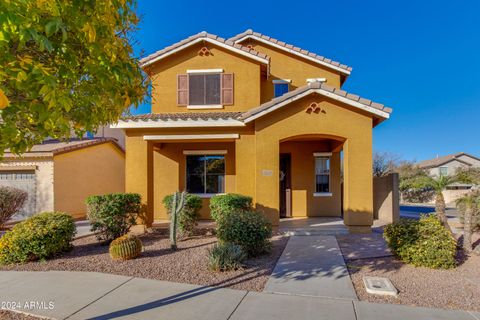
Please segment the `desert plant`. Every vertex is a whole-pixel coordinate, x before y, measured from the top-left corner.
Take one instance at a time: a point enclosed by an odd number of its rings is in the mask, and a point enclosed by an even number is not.
[[[109,249],[109,253],[112,259],[117,260],[128,260],[133,259],[137,257],[141,254],[143,246],[139,238],[134,235],[127,234],[118,238],[113,240],[110,244]]]
[[[86,201],[88,218],[92,226],[91,229],[96,235],[99,240],[105,240],[110,241],[127,233],[132,226],[136,224],[136,220],[140,212],[141,206],[141,197],[139,194],[131,193],[113,193],[115,194],[97,195],[88,197]]]
[[[202,199],[198,195],[188,194],[188,192],[185,196],[185,204],[183,208],[180,212],[178,218],[178,228],[180,232],[181,236],[193,236],[195,228],[197,226],[199,218],[199,211],[202,206]],[[173,201],[174,195],[168,195],[163,199],[163,203],[168,212],[169,216],[171,216],[171,212]]]
[[[419,220],[407,219],[402,219],[398,222],[386,226],[384,232],[384,236],[391,251],[404,262],[417,266],[421,266],[431,268],[441,268],[446,269],[455,267],[456,264],[455,259],[457,245],[455,240],[448,231],[443,226],[437,215],[422,215]]]
[[[57,212],[44,212],[31,217],[17,224],[9,231],[0,238],[0,264],[22,263],[34,260],[44,260],[70,249],[76,230],[73,218],[68,214]]]
[[[210,200],[210,213],[212,218],[216,221],[222,217],[234,211],[245,210],[252,210],[252,198],[248,196],[240,195],[241,194],[227,193],[229,194],[214,195]]]
[[[173,195],[170,212],[170,241],[172,250],[177,250],[177,233],[179,216],[185,205],[186,192],[175,192]]]
[[[456,200],[456,204],[459,211],[463,213],[464,234],[463,239],[463,248],[467,253],[471,253],[473,249],[472,242],[472,232],[476,226],[475,224],[480,214],[480,192],[471,192]]]
[[[2,186],[0,188],[0,228],[14,215],[23,207],[28,197],[28,195],[26,191],[17,188]]]
[[[447,186],[457,181],[455,176],[441,175],[437,176],[427,176],[420,179],[418,183],[422,187],[432,188],[435,192],[435,212],[442,223],[447,230],[452,234],[451,228],[450,228],[446,214],[446,206],[444,198],[443,193]]]
[[[235,211],[218,220],[217,223],[217,237],[222,242],[228,242],[240,245],[249,256],[256,256],[266,251],[270,248],[271,244],[269,240],[272,234],[272,230],[270,222],[260,213],[253,211]]]
[[[223,271],[236,270],[242,267],[242,262],[247,256],[242,247],[236,244],[230,243],[218,243],[220,244],[215,244],[212,248],[208,250],[208,258],[209,268],[214,271]]]

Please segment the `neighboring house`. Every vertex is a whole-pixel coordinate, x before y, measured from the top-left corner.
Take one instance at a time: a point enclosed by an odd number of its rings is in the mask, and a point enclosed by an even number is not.
[[[434,176],[447,175],[454,175],[459,168],[480,168],[480,158],[468,154],[463,152],[452,154],[422,161],[418,163],[418,166],[428,171],[430,175]],[[469,191],[474,185],[456,182],[448,186],[444,192],[443,192],[446,203],[451,203]]]
[[[12,186],[28,191],[28,200],[20,215],[14,218],[19,219],[44,211],[60,211],[69,213],[75,218],[83,218],[86,214],[85,200],[89,195],[102,194],[114,192],[123,192],[125,184],[125,174],[124,170],[125,160],[124,150],[119,146],[114,138],[95,138],[82,140],[74,139],[68,142],[61,142],[57,140],[47,140],[43,143],[35,146],[21,157],[17,157],[7,151],[0,163],[0,186]]]
[[[350,67],[261,34],[249,30],[227,40],[202,32],[165,48],[141,60],[142,67],[152,79],[152,114],[127,117],[112,127],[124,129],[126,136],[126,192],[139,192],[146,204],[148,224],[168,217],[162,202],[163,197],[178,190],[183,190],[200,195],[204,200],[201,217],[209,219],[208,200],[212,195],[223,193],[236,193],[252,196],[256,209],[262,212],[276,225],[281,217],[343,216],[345,224],[354,231],[369,231],[372,224],[373,199],[372,190],[372,129],[390,116],[392,109],[340,89],[352,71]],[[343,161],[343,191],[341,173],[341,161]]]

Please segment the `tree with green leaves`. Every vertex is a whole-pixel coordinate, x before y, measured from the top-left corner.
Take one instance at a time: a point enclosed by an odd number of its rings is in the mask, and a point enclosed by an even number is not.
[[[72,1],[52,0],[1,0],[0,8],[0,157],[6,148],[18,154],[25,152],[34,144],[42,142],[47,137],[66,139],[73,133],[81,137],[86,131],[94,131],[100,126],[115,122],[130,105],[137,106],[144,101],[147,91],[146,79],[133,53],[131,36],[139,20],[135,12],[136,0],[76,0]]]
[[[435,211],[438,217],[447,230],[451,231],[446,214],[446,206],[444,197],[443,192],[447,186],[457,181],[455,176],[440,175],[438,176],[429,176],[421,177],[417,183],[417,187],[427,187],[432,188],[435,192]]]
[[[471,253],[473,249],[472,242],[472,235],[474,227],[473,219],[477,217],[480,213],[480,192],[471,192],[456,200],[457,207],[463,214],[464,227],[463,246],[465,252]]]

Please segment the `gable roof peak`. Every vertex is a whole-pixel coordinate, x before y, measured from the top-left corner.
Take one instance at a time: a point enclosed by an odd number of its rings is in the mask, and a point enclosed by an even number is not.
[[[241,45],[205,31],[200,32],[180,41],[155,52],[141,59],[140,62],[141,67],[145,67],[172,54],[184,49],[199,42],[204,41],[223,47],[228,50],[233,51],[242,55],[258,61],[264,64],[269,65],[270,59],[267,55]]]
[[[228,39],[229,40],[235,43],[239,43],[249,38],[254,38],[259,41],[269,44],[275,47],[306,59],[317,63],[329,68],[340,72],[346,76],[350,75],[352,68],[348,66],[316,54],[312,52],[278,40],[266,35],[256,32],[251,29],[247,29],[247,30]]]

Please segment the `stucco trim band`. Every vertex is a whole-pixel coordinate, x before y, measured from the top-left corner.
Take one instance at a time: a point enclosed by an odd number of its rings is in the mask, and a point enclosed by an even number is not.
[[[228,151],[226,150],[184,150],[183,153],[185,155],[223,155],[228,153]]]
[[[194,134],[190,135],[144,135],[144,140],[149,141],[156,140],[154,141],[161,140],[212,140],[233,139],[237,139],[239,138],[239,134],[201,134],[197,135]]]

